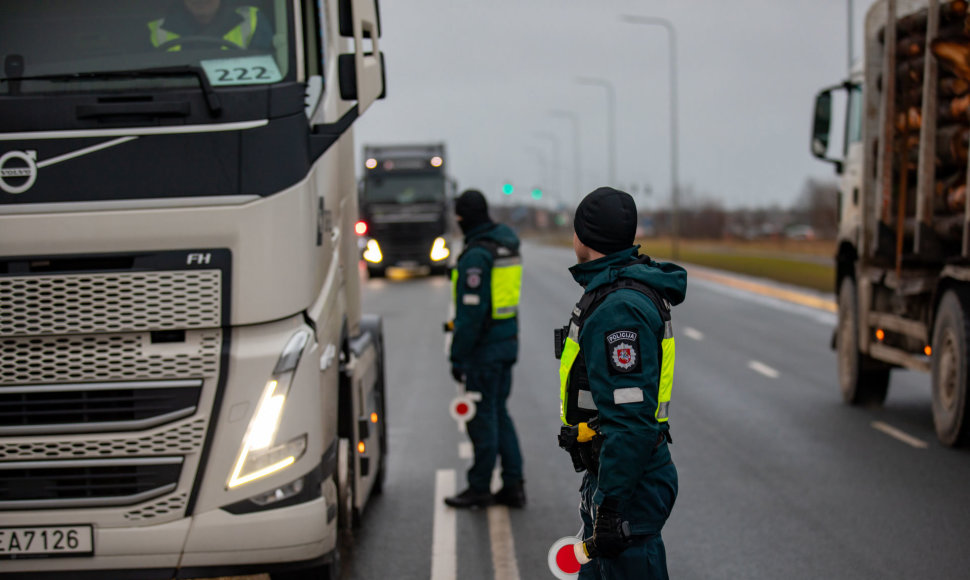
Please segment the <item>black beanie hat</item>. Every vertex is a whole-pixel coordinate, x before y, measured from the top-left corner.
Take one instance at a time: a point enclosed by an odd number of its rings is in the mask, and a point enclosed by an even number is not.
[[[575,211],[574,229],[577,236],[583,244],[600,253],[609,254],[632,247],[634,243],[638,221],[636,205],[632,197],[628,193],[609,187],[600,187],[584,197]]]
[[[491,222],[488,212],[487,202],[484,196],[480,191],[473,189],[465,190],[456,200],[455,205],[455,213],[462,218],[460,225],[463,231],[466,232],[483,224]]]

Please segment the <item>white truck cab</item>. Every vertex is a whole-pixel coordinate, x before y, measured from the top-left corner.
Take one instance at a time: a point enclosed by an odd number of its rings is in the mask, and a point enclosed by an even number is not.
[[[381,491],[386,445],[381,321],[360,313],[353,121],[385,92],[375,0],[53,0],[49,2],[8,2],[0,6],[0,376],[0,578],[185,578],[268,572],[273,577],[333,577],[339,572],[338,531],[351,529],[370,494]]]

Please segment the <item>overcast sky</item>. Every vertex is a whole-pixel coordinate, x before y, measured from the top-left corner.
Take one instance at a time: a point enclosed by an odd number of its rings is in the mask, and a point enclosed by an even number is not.
[[[461,189],[476,187],[497,203],[503,181],[512,181],[518,198],[537,185],[573,204],[579,195],[608,182],[607,90],[577,83],[577,77],[595,77],[611,83],[616,93],[616,186],[635,191],[639,205],[648,208],[668,205],[670,192],[669,71],[668,39],[663,28],[621,22],[621,14],[663,17],[677,29],[680,185],[702,196],[719,200],[728,208],[792,204],[809,176],[835,179],[831,166],[814,160],[808,148],[813,99],[819,89],[840,81],[846,76],[848,0],[384,0],[380,3],[387,74],[387,99],[376,103],[355,126],[358,151],[365,144],[445,142],[449,169]],[[580,123],[581,181],[576,184],[573,126],[569,119],[552,115],[553,110],[573,111]],[[860,46],[864,13],[873,0],[854,0],[856,46]],[[646,183],[653,193],[642,193]]]

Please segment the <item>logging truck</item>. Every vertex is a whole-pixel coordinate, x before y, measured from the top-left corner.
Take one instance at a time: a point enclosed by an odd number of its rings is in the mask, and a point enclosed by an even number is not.
[[[381,490],[386,444],[381,320],[360,313],[353,122],[384,92],[376,0],[228,0],[190,3],[179,0],[53,0],[0,3],[0,382],[0,578],[170,579],[265,573],[274,578],[338,578],[340,538],[347,538],[369,495]],[[207,35],[186,32],[186,10],[216,11]]]
[[[970,130],[970,14],[965,0],[879,0],[866,12],[864,57],[845,83],[822,90],[816,97],[811,152],[820,159],[832,162],[841,176],[839,233],[836,260],[837,328],[832,339],[838,362],[838,377],[843,399],[853,405],[879,405],[886,399],[892,369],[907,368],[931,373],[933,422],[940,442],[951,447],[970,441],[970,203],[968,195],[968,134]],[[837,102],[847,105],[841,112],[833,104]]]

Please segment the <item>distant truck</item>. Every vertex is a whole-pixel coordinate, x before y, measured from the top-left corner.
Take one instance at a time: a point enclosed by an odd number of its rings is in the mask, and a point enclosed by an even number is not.
[[[951,447],[970,441],[970,199],[967,195],[970,88],[968,9],[966,1],[879,0],[867,11],[864,58],[845,83],[821,91],[816,99],[811,150],[816,157],[834,163],[842,178],[836,284],[838,300],[838,326],[833,341],[838,354],[838,375],[844,401],[854,405],[881,404],[886,396],[892,369],[899,367],[931,372],[933,417],[938,440]],[[844,115],[833,106],[836,97],[847,105]]]
[[[454,181],[447,176],[444,144],[415,144],[410,145],[365,146],[363,150],[364,173],[359,185],[360,220],[356,226],[363,251],[362,256],[372,277],[382,277],[389,266],[408,268],[428,267],[433,275],[447,273],[455,225],[453,215]]]

